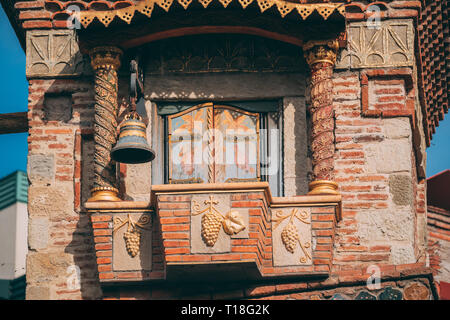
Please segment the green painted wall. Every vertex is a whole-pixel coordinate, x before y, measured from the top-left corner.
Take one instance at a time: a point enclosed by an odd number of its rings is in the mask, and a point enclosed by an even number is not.
[[[28,182],[26,173],[21,171],[17,171],[1,179],[0,180],[0,210],[13,204],[19,202],[27,203],[27,198]]]

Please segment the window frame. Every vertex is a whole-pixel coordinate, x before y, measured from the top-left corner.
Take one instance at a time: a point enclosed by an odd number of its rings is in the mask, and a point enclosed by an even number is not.
[[[260,122],[259,127],[260,133],[259,154],[260,164],[259,168],[260,172],[260,181],[264,181],[269,183],[273,196],[284,196],[285,189],[284,182],[285,177],[284,172],[285,168],[284,151],[285,140],[284,131],[284,98],[273,99],[210,101],[208,103],[225,106],[230,106],[236,108],[240,111],[248,111],[260,114]],[[156,184],[170,184],[168,180],[169,175],[168,156],[168,116],[174,114],[181,112],[204,103],[187,100],[183,101],[155,100],[151,102],[153,107],[152,134],[152,144],[161,156],[152,166],[152,178],[154,175]],[[273,161],[276,161],[277,173],[269,175],[267,168],[273,165]],[[277,139],[271,138],[270,134],[273,129],[277,129],[279,134]],[[276,153],[276,158],[270,158]],[[265,128],[265,133],[260,131]],[[266,161],[270,160],[270,164]]]
[[[182,116],[199,109],[211,107],[213,115],[212,119],[213,123],[213,129],[216,129],[215,122],[216,110],[223,109],[233,111],[256,118],[257,151],[256,168],[257,171],[256,178],[243,179],[235,178],[229,178],[221,183],[240,182],[255,182],[262,181],[261,170],[261,150],[262,152],[261,130],[262,118],[267,114],[263,112],[251,112],[235,106],[222,103],[206,102],[208,103],[201,103],[190,107],[182,111],[168,115],[163,116],[164,120],[164,166],[165,170],[164,175],[164,180],[165,184],[201,183],[217,183],[215,174],[216,170],[215,163],[213,163],[214,181],[207,181],[205,182],[199,181],[200,178],[185,179],[175,180],[171,178],[173,164],[171,164],[171,137],[173,129],[171,125],[171,120]],[[208,125],[206,129],[210,129]]]

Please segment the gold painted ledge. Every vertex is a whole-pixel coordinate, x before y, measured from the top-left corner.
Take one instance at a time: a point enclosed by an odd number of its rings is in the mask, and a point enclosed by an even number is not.
[[[98,201],[96,202],[92,201],[90,202],[86,202],[84,206],[89,211],[128,211],[126,212],[133,211],[140,211],[138,212],[147,211],[153,211],[153,209],[150,202],[144,201],[112,201],[108,202],[102,201]]]
[[[151,192],[151,202],[143,201],[91,201],[85,203],[85,207],[89,212],[100,211],[153,211],[156,203],[157,196],[162,194],[173,195],[189,194],[208,193],[225,193],[229,192],[233,193],[244,192],[263,192],[268,206],[272,208],[299,206],[297,207],[308,206],[336,206],[336,215],[337,221],[341,221],[342,203],[342,197],[337,190],[335,194],[311,194],[289,197],[274,197],[272,196],[268,182],[242,182],[238,183],[195,184],[175,184],[153,185]]]
[[[175,184],[153,185],[151,192],[151,202],[156,204],[156,196],[162,194],[184,194],[207,193],[241,192],[264,192],[267,200],[270,202],[272,198],[268,182],[240,182],[236,183],[217,183],[209,184],[211,183],[179,184]]]

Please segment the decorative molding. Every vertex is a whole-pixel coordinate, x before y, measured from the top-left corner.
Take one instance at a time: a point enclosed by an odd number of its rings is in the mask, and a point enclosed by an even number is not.
[[[301,57],[301,49],[295,45],[257,37],[237,34],[225,34],[212,37],[208,35],[200,35],[193,37],[181,37],[158,41],[147,44],[145,52],[150,53],[145,56],[146,63],[145,70],[145,75],[184,74],[213,73],[226,72],[303,72],[306,66],[304,61]],[[208,45],[204,45],[207,41]]]
[[[373,26],[367,22],[355,22],[348,25],[347,30],[348,48],[342,50],[335,68],[343,69],[350,68],[366,68],[389,67],[414,66],[414,28],[412,20],[386,20],[379,22],[378,26]]]
[[[338,40],[311,40],[306,43],[303,48],[305,57],[307,62],[310,67],[318,63],[328,63],[334,66],[339,48],[339,44]]]
[[[37,77],[58,77],[77,76],[82,74],[85,67],[83,57],[79,50],[76,34],[74,30],[33,30],[27,32],[26,41],[26,75],[28,78]]]
[[[92,67],[94,70],[103,69],[113,69],[117,71],[120,67],[121,63],[120,60],[123,54],[122,50],[116,47],[106,46],[98,47],[93,48],[90,52],[91,62]]]
[[[331,14],[336,12],[342,16],[345,14],[345,3],[326,3],[302,4],[281,0],[237,0],[244,10],[247,7],[254,2],[257,2],[259,8],[262,13],[272,7],[276,7],[282,19],[291,12],[296,11],[300,16],[302,20],[307,19],[312,13],[317,12],[326,21]],[[80,12],[80,22],[86,28],[95,18],[99,21],[107,28],[116,16],[130,25],[136,12],[138,12],[150,18],[156,4],[167,13],[175,1],[173,0],[145,0],[135,4],[121,9],[101,11],[93,11],[89,10]],[[187,11],[193,0],[175,0]],[[205,9],[214,1],[211,0],[197,0]],[[225,9],[234,0],[218,0]]]

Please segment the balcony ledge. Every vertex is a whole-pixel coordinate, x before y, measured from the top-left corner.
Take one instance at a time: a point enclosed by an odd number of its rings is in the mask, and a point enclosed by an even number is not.
[[[244,274],[253,279],[264,279],[282,277],[326,277],[331,271],[335,227],[341,216],[341,195],[309,195],[289,197],[272,197],[267,181],[250,183],[199,184],[177,185],[152,185],[151,202],[122,201],[118,202],[88,202],[84,205],[91,215],[100,281],[104,283],[129,281],[182,279],[183,269],[188,270],[191,275],[200,279],[205,270],[213,274],[218,270],[240,277]]]

